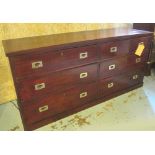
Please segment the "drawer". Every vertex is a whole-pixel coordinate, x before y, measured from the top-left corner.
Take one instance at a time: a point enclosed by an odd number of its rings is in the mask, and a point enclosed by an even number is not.
[[[140,38],[135,38],[130,40],[130,54],[136,55],[135,54],[135,52],[139,44],[144,44],[145,47],[142,53],[141,57],[146,57],[147,58],[149,54],[150,47],[152,39],[152,37],[138,37]]]
[[[98,66],[97,64],[93,64],[91,65],[87,65],[82,67],[78,67],[73,69],[64,70],[60,72],[58,72],[52,73],[42,77],[28,78],[20,80],[18,83],[19,96],[21,101],[27,101],[41,95],[48,93],[48,92],[61,91],[61,92],[67,89],[69,89],[75,85],[79,84],[83,84],[93,82],[97,80],[97,70]]]
[[[100,66],[100,79],[106,78],[114,75],[120,74],[120,72],[125,71],[129,68],[127,68],[128,57],[121,57],[123,58],[118,58],[107,60],[101,63]]]
[[[138,66],[147,62],[148,58],[146,57],[141,57],[134,55],[130,55],[132,56],[128,56],[128,67],[130,65],[134,65]]]
[[[83,65],[84,64],[93,63],[97,61],[98,57],[98,50],[96,45],[91,45],[93,46],[88,46],[76,48],[69,49],[57,51],[53,51],[40,54],[28,54],[14,57],[12,60],[14,68],[14,73],[16,76],[16,78],[21,78],[19,77],[27,76],[32,74],[35,75],[39,75],[43,73],[49,72],[53,72],[67,68],[71,68],[77,66]]]
[[[30,103],[24,104],[22,104],[22,106],[21,110],[23,114],[23,117],[27,124],[31,124],[39,121],[56,115],[80,106],[97,98],[98,97],[98,93],[96,88],[98,84],[94,83],[93,84],[85,85],[79,86],[81,87],[76,87],[67,91],[60,93],[50,94],[45,97],[41,99],[39,99]]]
[[[136,70],[131,72],[132,73],[127,73],[124,75],[114,76],[100,81],[99,85],[100,89],[100,95],[103,96],[111,95],[113,93],[127,88],[143,82],[143,73],[141,68],[140,70]]]
[[[118,41],[106,43],[101,44],[100,47],[101,57],[102,59],[106,59],[111,58],[115,56],[123,56],[129,53],[130,41],[128,40],[121,40],[123,41]]]

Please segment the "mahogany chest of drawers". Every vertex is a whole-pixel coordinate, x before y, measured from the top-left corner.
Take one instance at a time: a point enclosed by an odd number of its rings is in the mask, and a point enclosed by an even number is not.
[[[123,28],[117,29],[86,31],[42,36],[5,40],[3,42],[4,49],[9,59],[15,86],[18,99],[18,103],[25,131],[26,130],[33,130],[47,124],[94,105],[142,86],[146,68],[150,52],[151,42],[153,38],[152,32]],[[141,54],[139,56],[134,53],[138,50]],[[143,49],[139,46],[143,45]]]

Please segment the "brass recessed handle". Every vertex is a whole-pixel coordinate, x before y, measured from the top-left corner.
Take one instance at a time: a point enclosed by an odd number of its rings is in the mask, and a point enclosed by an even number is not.
[[[136,58],[136,63],[137,63],[141,62],[141,58]]]
[[[109,66],[109,70],[111,70],[115,69],[116,65],[114,64]]]
[[[117,51],[117,47],[111,47],[110,50],[111,53],[116,53]]]
[[[84,92],[80,94],[80,98],[83,98],[87,96],[88,95],[87,92]]]
[[[139,76],[136,74],[137,75],[133,75],[133,78],[132,76],[133,80],[139,79],[138,78]]]
[[[48,110],[48,105],[44,105],[46,106],[39,107],[39,112],[43,112]]]
[[[114,85],[114,83],[112,82],[108,84],[108,88],[112,88]]]
[[[88,57],[88,52],[86,51],[81,53],[80,54],[80,59],[84,59]]]
[[[43,62],[41,61],[35,61],[37,62],[32,62],[32,69],[35,69],[43,67]]]
[[[80,73],[80,79],[85,78],[88,76],[88,73],[86,72],[82,73]]]
[[[40,90],[45,88],[45,83],[39,83],[41,84],[36,84],[35,86],[35,90]]]

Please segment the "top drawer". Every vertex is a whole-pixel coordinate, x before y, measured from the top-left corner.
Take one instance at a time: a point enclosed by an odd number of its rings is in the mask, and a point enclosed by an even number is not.
[[[88,46],[76,48],[69,49],[58,51],[51,52],[47,52],[42,54],[28,54],[20,56],[17,56],[13,58],[11,58],[14,68],[13,68],[16,78],[18,78],[33,74],[34,75],[36,75],[48,72],[52,72],[65,69],[66,68],[70,68],[81,65],[89,63],[93,63],[97,61],[98,57],[98,50],[96,45],[91,45],[93,46]]]
[[[99,47],[101,52],[101,57],[102,59],[106,59],[111,58],[115,56],[123,56],[127,54],[128,52],[129,54],[130,41],[128,40],[121,40],[123,41],[119,41],[104,43],[98,46],[101,46]]]
[[[136,56],[135,53],[136,49],[138,48],[139,44],[144,44],[145,47],[142,53],[141,57],[146,57],[146,59],[149,53],[151,43],[152,37],[140,37],[138,38],[131,39],[130,44],[130,54],[132,54]]]

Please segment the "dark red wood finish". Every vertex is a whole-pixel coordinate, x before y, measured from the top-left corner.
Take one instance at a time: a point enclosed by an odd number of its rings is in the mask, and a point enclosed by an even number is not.
[[[139,43],[144,43],[145,47],[144,52],[143,50],[142,56],[145,55],[145,56],[149,54],[150,45],[152,40],[152,37],[143,37],[139,38],[131,39],[130,44],[130,55],[131,53],[134,54],[136,50]]]
[[[93,63],[97,61],[98,59],[98,50],[96,45],[91,45],[93,46],[87,46],[78,48],[74,48],[58,51],[50,52],[46,52],[42,55],[43,54],[33,54],[35,55],[28,54],[20,56],[14,57],[13,56],[12,60],[14,63],[14,72],[17,78],[21,78],[27,76],[31,76],[29,75],[36,76],[45,73],[49,72],[53,72],[65,69],[65,68],[74,67],[85,64]],[[32,67],[32,63],[37,62],[39,61],[42,61],[43,66],[39,68],[33,69]],[[79,58],[82,57],[82,54],[86,54],[88,55],[83,55],[83,58]]]
[[[106,96],[121,90],[126,89],[129,87],[130,87],[143,82],[143,71],[144,67],[139,68],[135,69],[135,68],[131,70],[131,71],[130,73],[128,69],[128,72],[124,71],[125,72],[119,73],[121,74],[117,76],[113,76],[109,78],[101,80],[99,84],[100,90],[100,95],[102,96]]]
[[[49,92],[56,92],[54,91],[60,92],[73,87],[76,85],[81,84],[89,83],[93,82],[97,80],[97,72],[98,66],[97,64],[93,64],[91,65],[87,65],[82,67],[78,67],[73,69],[64,70],[60,72],[57,72],[46,75],[47,76],[38,77],[26,78],[28,79],[18,81],[19,87],[19,96],[23,102],[26,101],[27,101],[40,96]],[[36,84],[40,84],[43,83],[45,84],[45,88],[39,90],[35,90],[35,86]]]
[[[54,122],[58,120],[73,114],[75,114],[75,113],[85,109],[89,108],[93,106],[101,103],[108,100],[123,94],[135,89],[136,89],[143,86],[143,83],[140,83],[131,87],[126,88],[128,89],[123,89],[119,91],[117,91],[114,93],[112,93],[106,96],[101,97],[103,98],[98,98],[90,102],[88,102],[79,106],[68,111],[66,111],[62,113],[60,113],[51,117],[47,117],[46,119],[42,119],[41,121],[36,122],[32,124],[25,124],[25,130],[33,130],[48,124],[51,122]],[[22,122],[25,123],[25,121]],[[24,121],[24,118],[23,119]]]
[[[94,100],[98,97],[98,90],[96,89],[97,85],[96,83],[92,83],[92,84],[78,86],[69,90],[65,91],[65,92],[49,94],[46,98],[44,98],[37,100],[37,99],[30,104],[23,104],[23,112],[25,120],[27,124],[36,123],[34,122],[40,121],[48,117],[52,117],[54,115],[65,112],[82,105],[83,104],[87,103],[85,102],[90,102]],[[44,106],[48,106],[48,110],[47,111],[39,112],[39,108],[44,107]],[[85,95],[82,95],[83,94]]]
[[[149,56],[147,65],[145,71],[146,69],[146,74],[144,75],[149,76],[151,75],[151,68],[155,68],[155,36],[154,34],[154,39],[152,41],[151,46],[150,50],[151,49]],[[149,31],[154,32],[155,35],[155,23],[133,23],[133,28],[141,30],[145,30]]]
[[[125,40],[121,41],[116,41],[112,42],[104,43],[100,45],[101,57],[103,60],[106,59],[107,59],[117,56],[124,56],[129,53],[130,41],[131,40]]]
[[[93,30],[77,32],[66,33],[49,35],[43,36],[39,36],[22,38],[3,40],[4,49],[6,53],[7,56],[15,56],[24,54],[33,53],[31,54],[37,53],[56,50],[61,49],[61,50],[67,48],[80,47],[86,45],[90,45],[98,43],[108,42],[112,42],[118,40],[131,39],[137,37],[142,37],[153,36],[153,33],[148,31],[135,30],[130,28],[118,28],[116,29],[109,29]]]
[[[33,37],[9,40],[3,41],[5,52],[9,58],[14,81],[19,103],[18,102],[25,130],[32,130],[84,109],[121,94],[142,86],[144,71],[150,52],[150,40],[154,37],[152,33],[145,31],[140,31],[128,29],[111,29],[109,30],[102,30],[88,31],[54,35]],[[135,56],[135,50],[137,49],[139,42],[143,42],[145,46],[142,56]],[[42,61],[42,67],[32,69],[32,63]],[[35,85],[44,83],[45,85],[42,89],[36,90]],[[80,53],[83,53],[84,58],[80,58]],[[110,52],[112,47],[116,47],[114,51]],[[109,89],[107,86],[113,82],[113,86],[109,85]],[[80,78],[82,72],[84,77]],[[81,93],[83,97],[79,97]]]
[[[139,66],[142,64],[146,63],[147,61],[148,55],[145,56],[147,57],[141,56],[140,57],[135,55],[130,55],[132,56],[128,56],[127,61],[127,66],[131,67],[130,66],[130,65],[134,65]]]
[[[115,58],[108,60],[107,60],[101,63],[100,66],[100,79],[104,79],[105,78],[110,77],[117,74],[123,70],[127,69],[127,63],[128,57],[126,56],[124,57]]]

